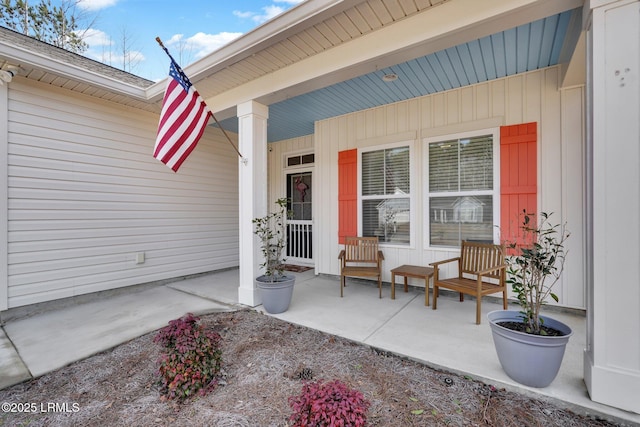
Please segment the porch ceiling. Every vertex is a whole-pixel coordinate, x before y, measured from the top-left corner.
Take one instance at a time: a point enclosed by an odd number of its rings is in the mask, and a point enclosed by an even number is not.
[[[554,65],[569,63],[581,33],[583,0],[313,0],[302,3],[184,69],[202,96],[215,111],[225,129],[237,132],[236,104],[252,99],[269,106],[268,142],[313,134],[315,121],[399,101]],[[0,27],[0,68],[19,66],[23,77],[125,105],[159,113],[167,81],[151,82]],[[584,61],[573,58],[571,69],[584,69]],[[382,76],[393,73],[399,78],[392,82],[383,82]]]
[[[568,61],[567,52],[572,52],[580,34],[581,7],[550,16],[475,40],[457,45],[434,53],[394,65],[313,91],[271,104],[269,110],[268,142],[272,142],[312,134],[314,130],[314,122],[323,119],[399,101],[551,66]],[[236,116],[220,121],[225,130],[237,132],[238,125]],[[398,79],[387,83],[381,78],[387,74],[396,74]]]

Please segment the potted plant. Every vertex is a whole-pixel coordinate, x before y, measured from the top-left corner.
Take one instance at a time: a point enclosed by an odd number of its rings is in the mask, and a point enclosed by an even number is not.
[[[524,211],[521,227],[521,244],[510,243],[506,246],[516,253],[508,256],[507,283],[511,285],[520,306],[520,311],[508,310],[500,310],[489,312],[488,317],[498,357],[503,368],[510,378],[522,384],[539,388],[548,386],[555,378],[559,370],[568,340],[573,333],[570,327],[554,319],[541,315],[541,309],[549,297],[557,302],[559,297],[551,291],[562,275],[567,252],[564,245],[570,234],[566,230],[564,225],[554,224],[550,221],[551,214],[541,212],[539,224],[534,221],[535,215]]]
[[[295,282],[295,275],[284,275],[285,262],[284,253],[286,246],[286,219],[291,216],[287,208],[287,198],[281,198],[276,201],[278,209],[261,218],[254,218],[252,221],[254,225],[254,232],[259,238],[261,242],[261,249],[264,261],[261,265],[264,269],[264,274],[256,278],[256,285],[260,291],[263,306],[268,313],[275,314],[286,311],[289,306]]]

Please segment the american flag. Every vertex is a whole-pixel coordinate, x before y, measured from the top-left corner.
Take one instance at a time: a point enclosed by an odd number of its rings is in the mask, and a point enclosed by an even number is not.
[[[171,60],[168,85],[165,92],[154,152],[154,157],[176,172],[196,146],[204,131],[211,113],[205,103],[177,63],[170,56]]]

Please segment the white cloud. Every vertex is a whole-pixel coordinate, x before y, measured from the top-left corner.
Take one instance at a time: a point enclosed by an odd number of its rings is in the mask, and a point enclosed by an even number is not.
[[[98,48],[90,48],[85,54],[87,57],[119,69],[125,69],[128,71],[135,73],[135,69],[143,62],[147,59],[142,52],[134,50],[129,51],[127,61],[124,61],[124,55],[115,49],[106,48],[102,49]]]
[[[296,5],[303,2],[305,0],[273,0],[274,3],[283,3],[290,6],[281,7],[274,4],[262,7],[261,12],[243,11],[235,10],[232,14],[242,19],[250,19],[259,24],[261,24],[271,19],[287,10],[292,5]]]
[[[167,45],[173,45],[180,44],[183,39],[184,39],[184,35],[182,34],[175,34],[167,41],[166,42]]]
[[[235,9],[232,13],[236,16],[240,18],[246,19],[250,18],[256,14],[253,12],[247,12],[235,11]]]
[[[80,33],[85,35],[83,39],[92,49],[99,46],[108,46],[113,43],[110,37],[104,32],[100,30],[92,29],[87,29],[84,33]]]
[[[114,6],[119,0],[81,0],[77,3],[79,7],[85,10],[95,11],[103,9],[109,7]]]
[[[142,52],[135,50],[131,50],[127,52],[128,58],[125,62],[121,50],[116,47],[116,42],[107,34],[100,30],[92,29],[88,29],[85,33],[84,41],[89,45],[89,49],[84,54],[85,56],[114,67],[122,69],[125,63],[134,68],[139,64],[146,60],[145,56]]]
[[[263,15],[252,18],[257,22],[260,23],[265,22],[271,19],[285,11],[285,9],[281,7],[273,5],[269,6],[267,6],[262,8],[265,13]]]
[[[199,32],[192,36],[185,39],[183,34],[179,34],[173,35],[166,45],[180,46],[184,47],[188,51],[192,52],[193,56],[197,59],[201,58],[227,44],[238,37],[242,35],[242,33],[236,32],[223,32],[216,34],[206,34],[202,32]]]

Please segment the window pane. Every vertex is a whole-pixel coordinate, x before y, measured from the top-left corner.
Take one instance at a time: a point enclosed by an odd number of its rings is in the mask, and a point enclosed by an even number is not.
[[[311,203],[307,203],[303,204],[303,215],[302,219],[305,220],[312,220],[312,207]]]
[[[363,200],[362,204],[363,218],[363,236],[378,236],[380,242],[385,242],[399,244],[410,244],[410,198],[388,198],[386,199],[375,199]]]
[[[434,143],[429,143],[429,192],[444,192],[459,191],[458,160],[459,153],[458,148],[459,145],[457,140]]]
[[[301,157],[299,156],[292,156],[294,157],[289,157],[287,160],[287,165],[289,166],[293,166],[300,165],[301,163]]]
[[[485,194],[494,188],[493,159],[493,135],[482,136],[430,143],[428,147],[429,153],[429,230],[430,244],[434,246],[459,246],[461,240],[469,240],[493,242],[493,196]],[[484,194],[472,194],[481,192]]]
[[[308,154],[302,156],[302,164],[309,164],[314,163],[314,154]]]
[[[491,190],[493,187],[493,144],[491,135],[480,137],[460,140],[460,181],[461,191],[480,190]]]
[[[384,175],[382,172],[384,169],[384,150],[368,152],[362,153],[362,195],[384,195]]]
[[[410,148],[407,146],[362,153],[362,210],[363,236],[377,236],[380,242],[384,242],[396,244],[410,244],[410,238]]]
[[[309,171],[305,173],[289,174],[287,176],[288,183],[287,188],[288,209],[292,211],[294,215],[289,219],[298,220],[311,220],[312,216],[311,214],[312,198],[312,175]]]
[[[395,149],[386,150],[385,157],[385,167],[384,171],[385,179],[385,194],[389,195],[394,194],[409,194],[410,192],[409,147],[403,147]]]
[[[431,245],[440,246],[459,246],[462,240],[469,240],[487,242],[493,242],[493,198],[489,195],[476,196],[446,197],[431,197],[429,210],[430,236]]]

